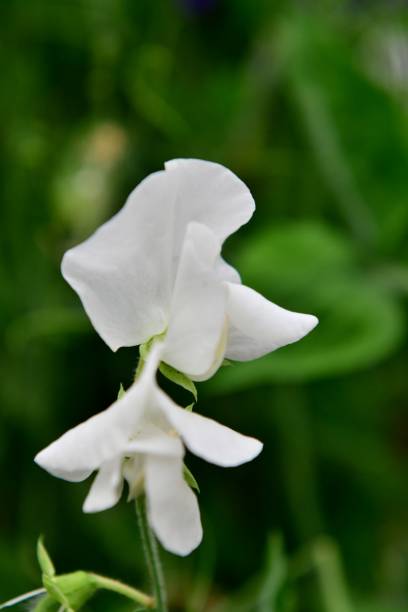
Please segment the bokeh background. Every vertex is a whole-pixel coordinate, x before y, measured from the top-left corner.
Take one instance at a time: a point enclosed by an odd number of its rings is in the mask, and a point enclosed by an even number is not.
[[[199,411],[266,442],[263,454],[250,465],[225,471],[190,457],[187,462],[199,482],[205,541],[187,560],[163,554],[173,612],[400,612],[408,610],[407,370],[408,216],[408,12],[403,2],[297,2],[293,0],[10,0],[1,2],[0,183],[0,310],[1,316],[0,389],[0,601],[39,586],[40,576],[35,555],[36,538],[41,532],[60,573],[86,568],[148,588],[133,510],[126,502],[97,516],[84,516],[80,508],[90,482],[74,485],[53,478],[32,464],[35,453],[70,427],[107,406],[115,398],[120,383],[129,384],[137,361],[137,348],[111,353],[93,330],[74,293],[64,282],[58,269],[63,252],[86,237],[121,206],[135,183],[173,157],[195,157],[222,162],[249,184],[258,208],[251,223],[226,243],[226,258],[241,271],[244,281],[286,308],[318,314],[321,326],[305,340],[255,362],[223,368],[213,380],[199,385]],[[123,599],[100,594],[86,609],[126,612],[135,609]],[[179,401],[190,402],[177,388],[166,387]]]

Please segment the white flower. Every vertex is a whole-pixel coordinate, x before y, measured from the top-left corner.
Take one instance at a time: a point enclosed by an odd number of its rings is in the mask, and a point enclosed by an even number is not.
[[[219,164],[193,159],[180,159],[167,162],[164,170],[150,175],[136,187],[119,213],[101,227],[86,241],[66,252],[62,264],[62,274],[78,294],[96,330],[113,351],[123,346],[139,345],[158,335],[165,334],[164,361],[195,380],[202,380],[212,376],[225,357],[239,361],[253,359],[301,338],[317,325],[317,317],[288,311],[272,303],[241,283],[239,274],[220,257],[222,242],[251,218],[255,205],[247,186],[230,171]]]
[[[225,467],[237,466],[256,457],[262,449],[262,444],[256,439],[244,436],[207,418],[179,407],[158,387],[155,377],[163,346],[159,341],[152,348],[140,377],[122,397],[106,410],[67,432],[36,456],[35,461],[52,474],[69,481],[77,482],[88,478],[92,472],[98,471],[83,507],[85,512],[97,512],[113,506],[121,496],[124,478],[128,480],[130,499],[144,488],[147,500],[149,522],[163,546],[171,552],[182,555],[190,553],[201,542],[202,534],[199,510],[196,496],[184,480],[183,473],[184,444],[194,454],[214,464]]]

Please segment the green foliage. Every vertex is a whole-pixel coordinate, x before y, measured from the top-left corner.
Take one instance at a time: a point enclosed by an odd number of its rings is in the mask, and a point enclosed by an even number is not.
[[[192,473],[186,465],[184,463],[183,468],[183,475],[185,480],[190,487],[194,489],[199,493],[200,491],[199,486],[196,479]]]
[[[47,576],[51,578],[55,575],[55,568],[51,559],[44,545],[43,537],[39,537],[37,544],[37,558],[43,575]]]
[[[192,394],[197,403],[197,391],[196,387],[194,383],[191,379],[181,372],[161,361],[159,368],[160,372],[168,379],[174,383],[180,386]]]
[[[381,68],[378,57],[365,58],[363,45],[370,42],[362,37],[357,45],[351,43],[353,32],[336,28],[330,20],[316,18],[308,19],[303,14],[283,24],[279,34],[279,48],[282,55],[288,80],[293,92],[295,101],[299,106],[323,175],[333,192],[336,202],[357,238],[373,243],[390,252],[395,252],[404,240],[408,223],[408,209],[406,205],[406,169],[408,161],[408,123],[405,110],[398,101],[385,90],[380,82],[375,82],[364,62],[370,59],[378,73]],[[377,172],[381,174],[381,181],[372,180]]]
[[[160,362],[159,369],[160,373],[166,378],[172,382],[188,391],[193,395],[195,402],[197,402],[197,390],[195,384],[188,376],[169,365],[164,362]],[[139,347],[139,351],[140,357],[136,372],[135,378],[137,378],[143,367],[143,364],[154,342],[159,337],[150,339],[150,340]]]

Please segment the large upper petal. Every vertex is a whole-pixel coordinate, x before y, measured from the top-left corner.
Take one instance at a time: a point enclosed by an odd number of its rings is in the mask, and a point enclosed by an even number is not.
[[[269,301],[254,290],[243,285],[232,283],[227,283],[228,289],[228,302],[227,311],[229,322],[229,330],[226,353],[226,357],[234,360],[243,361],[254,359],[266,354],[288,344],[298,341],[312,330],[318,324],[318,319],[313,315],[291,312]]]
[[[172,253],[175,186],[169,173],[162,171],[150,175],[136,187],[121,210],[84,242],[65,253],[62,263],[62,275],[78,294],[95,329],[113,351],[120,347],[137,345],[162,332],[166,326],[172,279]]]
[[[188,224],[193,220],[208,226],[221,241],[249,220],[254,210],[254,201],[246,185],[229,170],[218,164],[195,159],[181,159],[167,162],[164,171],[151,174],[135,188],[122,209],[83,243],[67,251],[62,262],[62,275],[78,294],[88,315],[97,331],[113,351],[120,347],[137,345],[162,332],[166,327],[173,283],[176,277],[179,258]]]
[[[263,446],[261,442],[254,438],[243,435],[206,417],[179,407],[162,392],[158,397],[161,409],[175,430],[179,433],[188,449],[193,453],[211,463],[224,467],[232,467],[240,465],[253,459],[261,452]]]
[[[148,408],[152,397],[156,392],[155,375],[162,347],[159,343],[152,349],[145,365],[141,376],[124,395],[107,409],[70,430],[35,456],[35,462],[55,476],[72,481],[78,481],[87,478],[91,472],[99,468],[104,464],[123,455],[127,448],[132,434],[137,432],[137,427],[142,421],[144,413]]]
[[[252,196],[247,186],[232,172],[221,164],[197,159],[175,159],[165,163],[166,172],[174,178],[177,185],[175,239],[176,243],[182,241],[185,227],[192,221],[196,221],[205,225],[211,229],[222,242],[250,219],[255,209],[255,204]]]
[[[193,378],[200,377],[210,370],[216,358],[222,335],[226,312],[227,292],[225,284],[220,280],[217,267],[219,262],[220,242],[213,232],[204,225],[193,222],[188,226],[179,263],[171,305],[171,311],[162,360]]]
[[[180,555],[187,555],[198,546],[202,538],[202,530],[199,509],[196,496],[184,480],[182,458],[172,458],[153,455],[147,455],[145,462],[145,486],[148,505],[148,511],[149,521],[163,547],[173,553]]]

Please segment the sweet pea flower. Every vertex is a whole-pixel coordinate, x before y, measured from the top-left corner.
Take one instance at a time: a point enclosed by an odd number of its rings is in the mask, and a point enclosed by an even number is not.
[[[95,329],[112,350],[116,351],[119,347],[140,345],[157,336],[165,337],[163,361],[195,380],[206,380],[217,370],[224,358],[240,361],[253,359],[300,339],[317,325],[317,317],[288,311],[272,303],[255,291],[241,284],[239,273],[220,257],[223,241],[251,218],[255,207],[250,191],[242,181],[225,167],[215,163],[192,159],[177,159],[165,163],[165,170],[151,174],[136,187],[121,210],[84,242],[66,252],[62,264],[62,274],[78,294]]]
[[[233,467],[249,461],[256,457],[262,449],[262,444],[256,439],[242,435],[212,420],[178,406],[160,389],[156,381],[156,373],[164,343],[156,341],[148,356],[141,375],[128,391],[107,409],[67,432],[37,455],[35,461],[54,476],[73,482],[85,480],[93,471],[97,473],[83,507],[84,512],[96,512],[115,506],[121,495],[125,478],[128,482],[130,500],[145,490],[149,522],[159,540],[166,549],[176,554],[187,555],[200,543],[202,536],[200,516],[196,495],[184,480],[184,445],[193,453],[211,463],[225,467]]]

